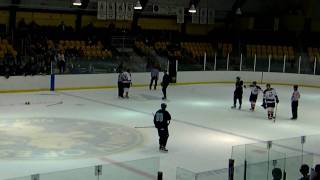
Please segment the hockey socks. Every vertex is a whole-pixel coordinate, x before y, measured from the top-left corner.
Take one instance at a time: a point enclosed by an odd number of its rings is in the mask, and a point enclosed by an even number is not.
[[[255,103],[251,103],[251,109],[249,110],[254,111],[255,109]]]
[[[274,118],[273,116],[273,112],[272,111],[268,111],[268,119],[270,120]]]

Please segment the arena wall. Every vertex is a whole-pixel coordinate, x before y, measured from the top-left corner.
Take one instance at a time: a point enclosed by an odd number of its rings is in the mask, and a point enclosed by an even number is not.
[[[269,83],[281,85],[288,85],[297,84],[301,86],[316,87],[320,87],[320,76],[297,74],[273,73],[252,72],[222,71],[192,71],[188,72],[178,72],[177,85],[198,84],[221,83],[233,83],[236,76],[240,76],[244,81],[249,82],[256,81],[259,83]],[[117,74],[112,73],[110,74],[92,74],[70,75],[56,75],[54,82],[56,91],[57,90],[93,89],[100,88],[113,88],[117,86]],[[50,76],[17,76],[7,79],[3,77],[0,80],[0,92],[20,92],[33,91],[50,90],[51,80]],[[150,73],[132,73],[133,83],[134,86],[144,86],[148,85],[150,78]],[[163,77],[161,73],[159,77]]]

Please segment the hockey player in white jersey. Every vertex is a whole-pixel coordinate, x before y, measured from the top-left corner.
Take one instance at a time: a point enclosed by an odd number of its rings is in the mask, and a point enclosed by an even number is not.
[[[251,106],[250,110],[253,111],[255,110],[256,103],[258,96],[259,92],[263,92],[263,91],[260,86],[258,86],[256,81],[254,81],[251,85],[249,85],[250,90],[251,88],[251,92],[249,100],[251,104]],[[244,86],[245,88],[247,87],[245,86]]]
[[[267,89],[264,92],[263,104],[262,105],[266,110],[267,108],[268,114],[268,119],[271,120],[274,118],[274,109],[276,105],[276,102],[278,105],[279,101],[279,100],[275,89],[271,88],[271,85],[269,84],[266,85]]]

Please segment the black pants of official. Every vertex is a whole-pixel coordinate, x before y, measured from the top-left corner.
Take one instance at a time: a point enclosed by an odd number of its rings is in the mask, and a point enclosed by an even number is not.
[[[156,90],[158,78],[156,77],[152,77],[150,82],[149,89],[151,90],[154,80],[155,81],[154,88]]]
[[[167,96],[167,91],[166,91],[168,86],[167,85],[163,85],[165,86],[162,86],[163,98],[165,98],[166,100]]]
[[[234,105],[235,107],[238,99],[239,103],[240,107],[242,104],[242,93],[239,93],[235,92],[234,95]]]
[[[159,142],[160,147],[166,147],[168,138],[169,136],[168,128],[158,128]]]
[[[298,109],[298,101],[292,101],[291,105],[292,109],[292,118],[296,119],[298,115],[297,113]]]
[[[123,83],[122,82],[118,82],[118,95],[119,97],[123,97],[124,92]]]

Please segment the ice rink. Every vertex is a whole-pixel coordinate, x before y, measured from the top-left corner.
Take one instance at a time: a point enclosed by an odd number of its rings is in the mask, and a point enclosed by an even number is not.
[[[2,179],[39,173],[44,173],[108,163],[125,161],[158,156],[160,157],[160,167],[164,174],[164,179],[175,179],[176,167],[182,167],[196,172],[217,169],[226,168],[231,154],[232,146],[264,140],[270,140],[316,134],[320,133],[319,109],[320,101],[320,89],[300,87],[301,98],[299,106],[298,120],[294,121],[290,120],[291,114],[290,99],[293,87],[285,86],[274,86],[278,93],[280,101],[278,108],[276,124],[267,120],[267,113],[260,105],[263,97],[260,93],[255,113],[249,111],[250,106],[248,101],[250,90],[244,89],[243,106],[242,110],[231,110],[234,84],[208,84],[201,85],[169,86],[168,91],[167,109],[173,118],[169,128],[170,135],[167,147],[170,153],[162,153],[158,151],[158,136],[155,128],[133,128],[137,127],[153,126],[153,115],[160,107],[162,94],[160,89],[152,92],[146,87],[131,88],[130,99],[117,99],[117,89],[108,89],[50,92],[0,94],[0,164],[1,168],[0,177]],[[25,105],[26,101],[30,101],[30,105]]]

